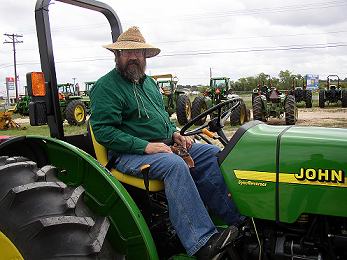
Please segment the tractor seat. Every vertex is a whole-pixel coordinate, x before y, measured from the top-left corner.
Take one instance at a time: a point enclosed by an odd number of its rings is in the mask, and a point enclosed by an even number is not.
[[[144,183],[144,179],[125,174],[115,169],[111,169],[110,171],[115,178],[119,181],[126,184],[145,190],[146,190],[145,184]],[[108,156],[107,149],[96,141],[92,128],[89,122],[88,123],[88,131],[90,134],[92,140],[93,146],[95,152],[96,158],[103,166],[106,166],[108,162]],[[153,192],[160,191],[164,189],[164,185],[163,181],[157,180],[149,180],[149,188],[148,186],[149,191]]]

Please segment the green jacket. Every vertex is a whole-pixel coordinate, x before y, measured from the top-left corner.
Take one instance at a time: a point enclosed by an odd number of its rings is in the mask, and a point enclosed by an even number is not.
[[[170,121],[168,113],[165,110],[161,94],[153,79],[147,76],[142,84],[135,84],[125,80],[115,68],[97,81],[91,90],[90,94],[91,104],[91,114],[90,121],[96,140],[108,149],[120,153],[128,153],[143,154],[146,147],[149,141],[172,138],[172,134],[176,131],[176,126]]]

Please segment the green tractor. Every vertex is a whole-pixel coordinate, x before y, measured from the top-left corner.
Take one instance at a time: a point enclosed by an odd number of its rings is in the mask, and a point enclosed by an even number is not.
[[[91,89],[94,85],[96,81],[86,81],[88,82],[84,82],[85,86],[85,89],[83,90],[78,90],[78,94],[83,98],[83,97],[87,97],[86,101],[87,100],[90,101],[89,96],[90,91]]]
[[[38,0],[35,9],[37,31],[40,50],[42,73],[29,73],[27,77],[29,94],[32,98],[29,108],[31,125],[49,125],[51,137],[35,136],[19,136],[8,139],[0,144],[0,259],[126,259],[130,260],[147,259],[195,259],[186,255],[168,218],[169,213],[162,181],[138,179],[104,167],[107,162],[107,151],[93,139],[92,128],[87,135],[64,136],[58,93],[48,14],[49,0]],[[236,240],[222,251],[219,259],[284,259],[328,260],[347,259],[347,205],[345,201],[347,194],[347,184],[346,180],[347,162],[345,154],[347,147],[347,130],[312,127],[284,126],[270,126],[258,121],[252,121],[240,127],[230,140],[224,134],[223,127],[230,114],[241,104],[238,97],[217,104],[194,118],[182,128],[181,133],[187,135],[215,132],[215,136],[225,147],[217,156],[222,173],[232,197],[241,213],[251,219],[241,230]],[[113,42],[122,31],[118,17],[108,5],[92,0],[62,0],[63,2],[80,6],[103,13],[111,24]],[[191,129],[198,120],[212,114],[218,115],[203,126]],[[222,228],[224,223],[212,216],[215,222]]]
[[[264,81],[255,88],[252,93],[253,119],[255,120],[266,121],[272,117],[277,118],[281,118],[285,115],[285,121],[287,125],[293,125],[297,122],[298,112],[295,100],[295,96],[291,94],[285,94],[277,90],[273,85],[269,76],[268,82],[270,86],[266,85]]]
[[[29,114],[29,109],[30,97],[27,95],[21,95],[19,98],[18,102],[16,104],[15,109],[15,113],[17,113],[23,116],[28,116]]]
[[[224,77],[215,77],[210,79],[210,83],[209,88],[206,89],[202,96],[198,96],[193,100],[192,107],[192,119],[208,109],[224,101],[231,99],[233,100],[239,98],[238,94],[233,94],[231,85],[230,78]],[[244,101],[240,99],[240,103],[238,107],[237,106],[230,116],[230,124],[233,126],[237,125],[241,125],[246,122],[250,120],[250,111],[246,107]],[[202,125],[206,122],[207,116],[203,118],[196,122],[196,125]]]
[[[80,95],[79,90],[75,88],[75,86],[71,83],[64,84],[58,84],[59,100],[59,104],[62,114],[64,120],[65,118],[70,125],[83,125],[86,120],[86,116],[89,112],[90,108],[90,101],[89,96],[84,95]]]
[[[347,107],[347,90],[345,89],[341,89],[340,80],[339,76],[335,75],[329,75],[327,78],[326,84],[326,88],[319,91],[319,105],[320,109],[325,107],[325,103],[331,104],[332,103],[337,103],[341,102],[342,107]],[[336,84],[331,84],[334,83]]]
[[[163,95],[163,99],[164,105],[166,110],[170,116],[174,113],[176,113],[178,124],[182,125],[186,124],[191,118],[191,103],[189,97],[182,91],[177,90],[177,85],[178,79],[171,74],[166,74],[162,75],[155,75],[151,77],[156,80],[158,88]]]
[[[309,88],[308,90],[305,83],[305,78],[301,76],[299,77],[293,76],[292,79],[292,89],[289,90],[289,95],[293,95],[295,97],[295,101],[296,103],[305,102],[306,109],[307,108],[312,108],[312,92]],[[300,80],[300,78],[302,82],[302,86],[300,87],[298,83],[298,80]]]
[[[25,93],[26,94],[19,96],[19,100],[17,101],[14,109],[14,113],[17,113],[23,116],[28,116],[29,114],[29,108],[30,98],[28,95],[27,91],[27,87],[25,86],[24,85]]]

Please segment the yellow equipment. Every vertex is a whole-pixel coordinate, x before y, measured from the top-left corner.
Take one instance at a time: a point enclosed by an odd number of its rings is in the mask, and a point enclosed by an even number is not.
[[[20,126],[19,124],[15,122],[12,118],[13,111],[0,111],[0,130],[6,130],[12,128],[19,128]]]

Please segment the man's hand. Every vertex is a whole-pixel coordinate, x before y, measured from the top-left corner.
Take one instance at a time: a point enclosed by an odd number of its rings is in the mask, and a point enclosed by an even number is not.
[[[165,144],[163,143],[148,143],[148,144],[145,149],[145,153],[147,154],[164,153],[172,153],[171,148]]]
[[[174,132],[173,135],[173,141],[178,144],[183,146],[184,148],[189,149],[191,148],[193,142],[191,138],[188,136],[183,136],[179,134],[181,133],[177,132]]]

